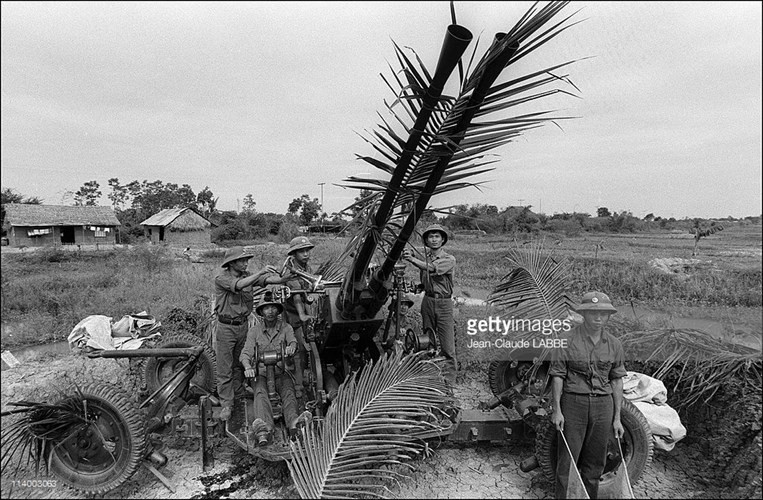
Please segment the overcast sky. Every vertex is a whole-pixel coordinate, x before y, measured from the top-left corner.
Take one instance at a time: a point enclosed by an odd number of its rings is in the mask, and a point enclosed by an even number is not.
[[[377,171],[354,157],[374,152],[356,133],[374,127],[391,93],[378,74],[390,75],[387,61],[394,61],[393,41],[413,48],[433,71],[450,15],[448,2],[274,2],[196,3],[174,2],[2,2],[2,185],[50,204],[72,203],[63,196],[93,179],[101,184],[103,206],[108,204],[108,178],[187,183],[198,193],[207,185],[219,199],[218,209],[233,209],[251,192],[260,211],[284,213],[291,200],[305,193],[320,200],[323,182],[324,209],[330,213],[350,205],[357,192],[335,186],[347,176]],[[595,214],[598,207],[671,217],[736,217],[761,214],[761,3],[574,2],[565,10],[583,21],[526,59],[519,72],[593,55],[565,69],[582,97],[536,102],[533,110],[551,109],[576,118],[528,132],[519,140],[497,150],[502,159],[496,169],[474,180],[487,181],[481,192],[472,188],[432,198],[433,207],[480,202],[503,207],[522,204],[546,213],[577,211]],[[458,23],[486,39],[513,26],[531,2],[455,2]]]

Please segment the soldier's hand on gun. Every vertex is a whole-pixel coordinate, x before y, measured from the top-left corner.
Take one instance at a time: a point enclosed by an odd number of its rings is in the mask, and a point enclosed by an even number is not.
[[[246,378],[253,378],[256,376],[256,372],[254,368],[248,368],[244,370],[244,374]]]
[[[291,357],[295,354],[296,350],[296,346],[297,347],[295,343],[292,343],[288,344],[285,351],[287,357]]]
[[[403,259],[408,260],[411,258],[412,258],[412,253],[410,249],[406,248],[404,250],[402,255]]]

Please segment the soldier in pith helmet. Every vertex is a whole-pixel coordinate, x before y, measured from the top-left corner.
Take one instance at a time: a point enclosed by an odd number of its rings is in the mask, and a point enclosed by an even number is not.
[[[569,477],[571,459],[575,460],[588,495],[592,499],[597,498],[600,478],[606,463],[608,442],[613,433],[619,440],[624,434],[624,428],[621,422],[621,412],[623,393],[623,377],[627,374],[624,364],[624,353],[621,341],[606,331],[606,326],[611,315],[618,312],[607,295],[597,290],[584,294],[580,303],[573,309],[583,317],[583,323],[560,335],[566,347],[552,349],[552,360],[548,374],[551,378],[553,403],[552,422],[558,431],[562,433],[569,447],[558,446],[556,493],[557,499],[581,495],[569,489],[570,482],[578,479]]]

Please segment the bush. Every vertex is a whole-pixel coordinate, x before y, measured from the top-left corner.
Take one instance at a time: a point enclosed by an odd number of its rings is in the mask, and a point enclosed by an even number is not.
[[[295,223],[288,221],[284,221],[281,225],[278,231],[278,239],[280,243],[289,243],[292,239],[300,234],[298,227]]]
[[[578,220],[572,219],[565,220],[557,219],[549,219],[546,224],[546,229],[551,232],[564,234],[566,236],[570,237],[579,236],[582,232],[583,229]]]

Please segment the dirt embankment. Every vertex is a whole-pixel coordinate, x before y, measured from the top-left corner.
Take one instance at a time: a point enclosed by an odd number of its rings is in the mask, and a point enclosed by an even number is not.
[[[731,426],[735,419],[717,409],[715,418],[723,418],[729,430],[728,436],[738,440],[752,437],[750,445],[741,450],[712,437],[710,428],[688,422],[689,436],[668,453],[656,452],[654,460],[633,490],[638,498],[656,498],[687,497],[702,498],[752,496],[760,493],[760,430],[742,429]],[[142,468],[126,483],[107,494],[104,498],[291,498],[297,495],[284,462],[273,463],[252,457],[223,438],[215,438],[215,468],[203,474],[197,440],[168,438],[162,451],[169,457],[169,464],[162,470],[176,491],[171,492],[146,470]],[[471,446],[443,443],[432,456],[415,462],[408,478],[390,486],[390,496],[400,498],[553,498],[553,485],[542,476],[540,469],[525,474],[519,468],[519,462],[535,453],[529,440],[524,444],[510,446],[488,445]],[[132,370],[127,360],[89,359],[72,355],[49,357],[34,359],[3,373],[1,402],[4,410],[10,400],[54,400],[72,383],[82,384],[94,381],[109,381],[124,385],[128,392],[136,390],[139,378],[126,376]],[[88,496],[58,484],[54,486],[21,486],[20,481],[35,478],[28,466],[16,472],[6,470],[2,478],[2,498],[84,498]],[[484,372],[467,371],[459,377],[456,394],[464,408],[474,408],[491,397]],[[713,472],[722,459],[727,466],[719,473]],[[727,488],[729,484],[739,485],[746,484],[747,488]],[[753,479],[757,469],[757,490]],[[721,455],[709,455],[720,450]]]

